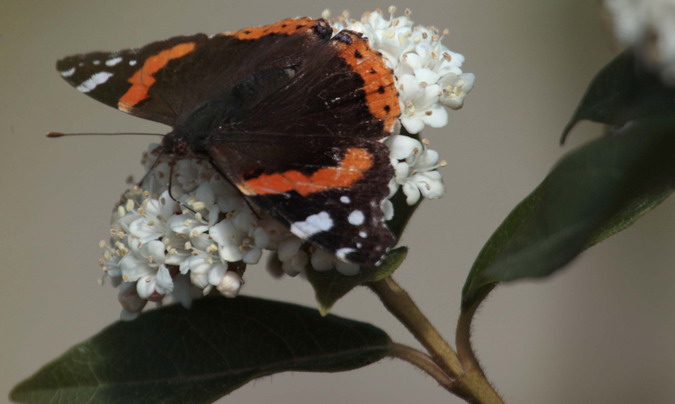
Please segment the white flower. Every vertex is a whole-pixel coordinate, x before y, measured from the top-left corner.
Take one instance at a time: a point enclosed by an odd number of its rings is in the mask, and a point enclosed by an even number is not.
[[[295,276],[304,271],[309,260],[306,252],[302,249],[303,241],[295,236],[289,235],[279,243],[277,253],[278,258],[282,265],[282,269],[288,276]]]
[[[202,290],[191,283],[189,276],[178,273],[174,278],[174,289],[170,297],[173,302],[181,304],[184,308],[190,308],[192,300],[202,296]]]
[[[178,188],[187,192],[189,192],[195,189],[201,184],[202,160],[188,159],[181,159],[176,161],[175,165],[173,178],[179,186]],[[181,195],[176,196],[180,197]]]
[[[113,287],[117,287],[122,281],[121,274],[121,270],[119,266],[119,263],[122,257],[118,249],[107,246],[105,241],[101,241],[100,246],[105,249],[103,256],[99,261],[99,262],[104,274],[100,284],[102,284],[105,279],[110,279]]]
[[[360,21],[350,20],[347,13],[331,21],[331,23],[336,33],[343,29],[347,29],[364,34],[368,38],[370,46],[383,53],[385,60],[390,67],[396,68],[403,53],[411,49],[414,44],[410,40],[413,23],[408,17],[410,13],[406,9],[406,15],[394,18],[392,14],[388,20],[384,18],[381,11],[367,12],[363,14]],[[325,19],[331,15],[327,9],[323,14]],[[396,10],[392,8],[390,11],[392,13]]]
[[[267,215],[261,218],[258,225],[264,229],[268,237],[268,244],[266,249],[274,251],[278,249],[279,244],[288,237],[292,235],[289,230],[289,229],[285,227],[278,221]]]
[[[248,209],[239,211],[230,218],[223,220],[214,226],[210,228],[210,234],[213,240],[218,244],[219,254],[226,261],[232,262],[241,261],[247,264],[254,264],[258,262],[262,254],[262,249],[267,247],[269,238],[264,228],[258,226],[255,218],[252,212]]]
[[[614,20],[614,31],[617,38],[623,44],[632,46],[648,65],[653,66],[668,84],[675,85],[675,2],[671,0],[605,0],[604,4],[610,12]]]
[[[159,239],[168,233],[167,219],[171,217],[176,209],[177,205],[170,197],[168,191],[164,191],[158,199],[145,199],[136,213],[139,216],[128,224],[128,230],[129,234],[138,239],[142,244],[150,241]]]
[[[158,240],[154,240],[144,244],[137,239],[132,239],[129,246],[129,252],[120,260],[119,266],[123,282],[137,282],[137,291],[140,298],[147,299],[155,292],[161,295],[171,292],[173,285],[171,277],[168,268],[164,265],[165,259],[165,246],[163,242]]]
[[[169,221],[169,227],[175,233],[184,235],[190,239],[199,237],[203,233],[207,232],[211,226],[217,222],[220,212],[215,200],[215,195],[209,182],[204,182],[195,190],[193,194],[186,194],[180,199],[184,207],[182,214],[171,217]]]
[[[232,212],[240,208],[245,205],[244,199],[239,191],[229,183],[222,179],[221,175],[215,174],[209,181],[214,193],[220,211],[225,212]]]
[[[180,264],[180,274],[189,275],[192,283],[199,288],[203,289],[209,286],[217,285],[220,279],[216,279],[218,275],[222,276],[227,269],[227,262],[223,262],[214,254],[201,251],[195,251],[194,254]]]
[[[381,52],[387,65],[393,69],[397,82],[402,114],[400,121],[407,131],[412,134],[417,134],[427,126],[438,128],[446,125],[449,120],[445,106],[456,110],[462,107],[466,94],[472,89],[475,76],[469,73],[463,73],[461,69],[464,59],[462,55],[451,51],[441,43],[442,37],[448,34],[447,30],[441,33],[434,27],[415,26],[410,18],[411,10],[406,10],[403,16],[394,17],[395,7],[389,7],[390,18],[384,18],[381,11],[364,13],[360,21],[350,20],[347,12],[331,21],[335,32],[345,29],[363,33],[373,48]],[[331,14],[326,10],[323,17],[327,17]]]
[[[383,212],[384,216],[384,220],[387,221],[391,220],[394,216],[394,208],[393,204],[390,199],[386,199],[382,201],[381,208]],[[398,185],[394,182],[396,181],[392,181],[397,187],[398,189]]]
[[[227,271],[224,275],[219,282],[216,287],[219,292],[226,297],[233,298],[238,295],[240,290],[243,285],[243,280],[239,274],[233,271]]]
[[[359,273],[360,269],[358,264],[349,263],[339,260],[336,256],[318,248],[317,249],[313,249],[310,261],[314,270],[319,271],[327,271],[332,269],[336,269],[340,273],[346,276],[353,276]]]
[[[137,281],[137,292],[139,297],[143,299],[152,300],[153,297],[161,299],[164,295],[173,291],[173,281],[168,269],[166,266],[161,266],[157,271],[156,275],[148,275],[144,276]],[[159,296],[152,296],[156,294]]]
[[[425,148],[423,143],[405,135],[393,135],[387,141],[391,150],[391,161],[395,171],[395,176],[391,182],[397,184],[389,187],[398,185],[402,186],[403,191],[406,196],[406,204],[412,205],[418,202],[420,196],[430,199],[436,199],[442,197],[445,193],[445,187],[440,173],[437,168],[444,165],[443,161],[439,162],[438,152]]]
[[[442,90],[442,94],[439,100],[442,104],[452,109],[459,109],[463,106],[464,98],[473,87],[475,75],[471,73],[458,73],[450,72],[439,80],[439,83]]]
[[[402,110],[401,123],[409,133],[414,134],[421,132],[425,125],[438,128],[446,125],[448,116],[444,107],[438,103],[442,93],[440,85],[436,84],[431,84],[427,81],[420,81],[419,77],[414,76],[410,74],[404,74],[399,79],[398,84]],[[429,72],[425,71],[421,77],[432,76],[434,72]],[[438,77],[434,80],[438,82]]]
[[[147,303],[147,300],[139,297],[137,293],[135,283],[124,283],[119,286],[118,295],[118,300],[122,306],[122,310],[120,316],[121,320],[129,321],[135,319],[143,309]]]

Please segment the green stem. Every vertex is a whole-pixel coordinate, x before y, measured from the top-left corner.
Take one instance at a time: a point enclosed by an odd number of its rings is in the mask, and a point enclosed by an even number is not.
[[[433,359],[453,380],[463,374],[462,368],[457,356],[450,346],[420,310],[406,291],[401,288],[390,276],[376,282],[369,283],[368,287],[376,293],[386,307],[413,335],[431,355]]]
[[[458,321],[456,332],[456,339],[457,353],[462,366],[467,372],[472,371],[477,371],[484,374],[473,350],[470,338],[471,336],[471,326],[474,315],[478,307],[478,303],[461,312]]]
[[[396,358],[409,362],[431,376],[445,389],[452,392],[453,382],[451,378],[426,354],[416,349],[397,343],[392,343],[389,353],[390,356]]]
[[[470,344],[470,327],[475,308],[461,314],[457,330],[458,352],[462,352],[459,357],[417,306],[407,292],[400,287],[390,276],[381,280],[367,284],[369,288],[375,292],[388,310],[405,326],[430,354],[430,357],[409,347],[394,343],[391,355],[407,361],[417,366],[433,377],[446,389],[470,403],[481,404],[503,404],[503,401],[487,380],[476,359]],[[431,361],[438,366],[431,366]]]

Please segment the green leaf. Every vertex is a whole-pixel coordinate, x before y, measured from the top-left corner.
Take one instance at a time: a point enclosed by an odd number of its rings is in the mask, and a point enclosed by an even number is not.
[[[392,274],[400,266],[407,256],[407,247],[403,246],[390,251],[386,255],[381,265],[376,267],[366,268],[362,268],[358,274],[353,276],[346,276],[341,274],[334,270],[328,271],[318,271],[314,270],[308,266],[306,273],[308,280],[314,288],[316,299],[319,305],[319,309],[322,315],[326,315],[330,310],[336,301],[345,295],[354,288],[363,284],[380,280]]]
[[[372,363],[384,357],[389,349],[390,340],[385,332],[369,324],[332,316],[321,317],[316,310],[295,305],[247,297],[232,299],[213,297],[195,301],[190,311],[175,305],[147,312],[134,321],[114,323],[89,340],[75,346],[14,388],[10,396],[12,400],[30,403],[145,403],[149,402],[192,403],[210,402],[259,377],[285,371],[335,372],[355,369]]]
[[[625,207],[611,218],[591,236],[589,241],[585,247],[588,248],[629,227],[643,215],[657,206],[672,194],[675,188],[671,187],[663,186],[648,190],[643,194],[635,196],[632,200],[628,200]]]
[[[672,193],[675,182],[675,117],[650,119],[628,125],[614,136],[599,138],[567,154],[538,187],[513,210],[490,238],[475,261],[463,289],[463,305],[465,309],[479,303],[497,283],[525,278],[545,277],[565,265],[586,248],[625,228]]]
[[[570,121],[564,129],[561,139],[561,144],[577,122],[584,120],[590,120],[596,122],[614,125],[621,125],[632,120],[660,116],[666,116],[675,113],[675,89],[665,86],[657,76],[644,67],[630,51],[626,51],[617,57],[600,71],[592,81]]]

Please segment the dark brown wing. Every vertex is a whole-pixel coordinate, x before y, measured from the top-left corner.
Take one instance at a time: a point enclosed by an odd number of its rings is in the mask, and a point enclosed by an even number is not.
[[[249,78],[243,90],[238,88],[229,103],[240,105],[230,122],[212,134],[207,150],[216,167],[234,183],[256,205],[289,227],[293,233],[336,255],[343,260],[368,265],[374,265],[396,241],[385,225],[381,205],[388,195],[388,184],[393,175],[388,148],[381,142],[389,133],[399,114],[398,98],[392,74],[378,54],[368,47],[366,40],[351,32],[343,32],[331,40],[319,41],[307,48],[305,56],[285,79],[271,79],[277,76],[274,70]]]
[[[324,36],[331,36],[326,23],[308,18],[286,19],[267,26],[252,27],[231,33],[216,35],[210,38],[203,34],[177,37],[149,44],[141,48],[124,50],[117,52],[97,52],[67,57],[57,62],[57,69],[67,82],[98,101],[140,117],[172,125],[182,116],[188,115],[204,101],[222,96],[242,80],[259,69],[293,64],[315,39],[316,32],[322,32]]]

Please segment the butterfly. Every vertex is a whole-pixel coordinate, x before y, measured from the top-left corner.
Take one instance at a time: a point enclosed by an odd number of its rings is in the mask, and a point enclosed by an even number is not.
[[[389,193],[388,184],[394,175],[387,146],[383,142],[392,132],[400,114],[399,100],[393,72],[361,34],[346,30],[335,33],[327,21],[305,17],[282,20],[270,25],[246,28],[238,31],[208,36],[204,34],[181,36],[118,52],[95,52],[67,57],[57,62],[57,69],[66,81],[80,91],[101,102],[135,116],[169,125],[173,129],[163,137],[162,147],[165,154],[206,159],[230,182],[235,185],[253,207],[272,216],[299,237],[345,261],[365,265],[375,265],[397,241],[386,225],[381,205]]]

